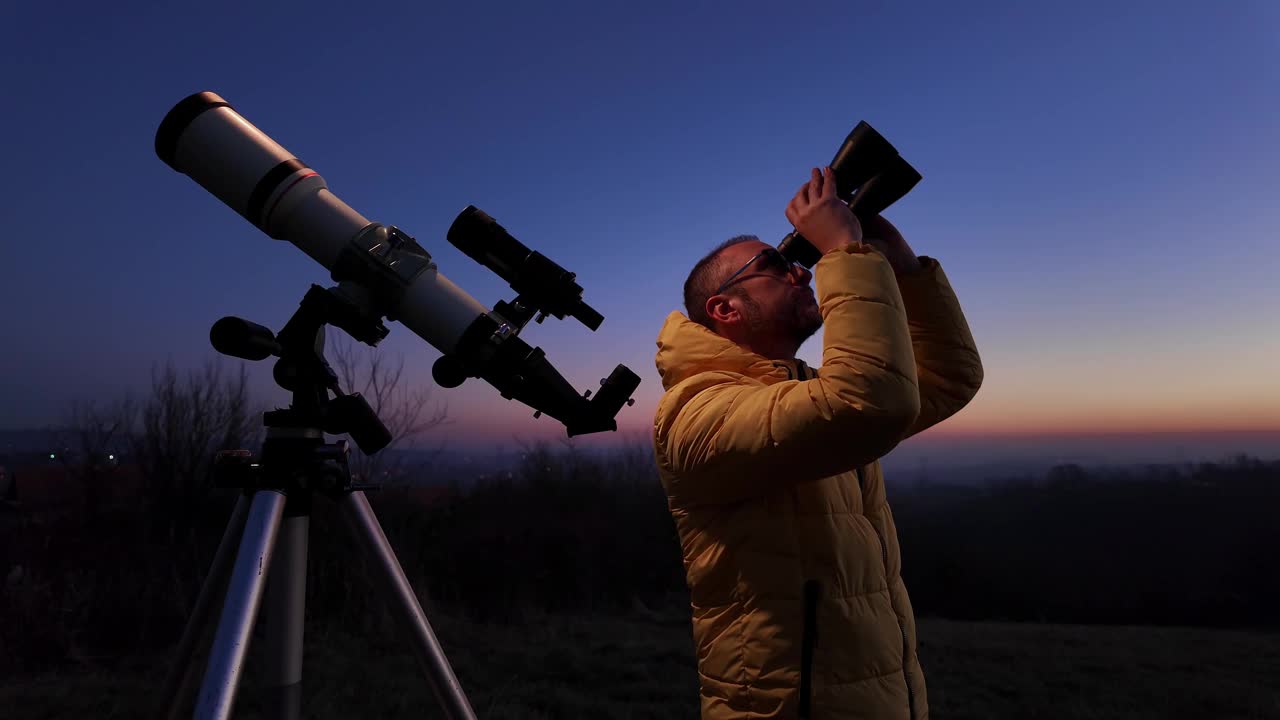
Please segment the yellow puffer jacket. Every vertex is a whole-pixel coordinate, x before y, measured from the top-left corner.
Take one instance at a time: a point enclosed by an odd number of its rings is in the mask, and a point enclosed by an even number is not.
[[[673,311],[659,334],[656,361],[666,392],[657,409],[654,432],[656,459],[682,545],[691,603],[703,718],[928,718],[925,679],[917,659],[914,616],[902,579],[899,545],[878,460],[905,438],[954,414],[973,397],[982,381],[981,362],[962,311],[938,262],[922,257],[922,271],[897,278],[883,256],[858,243],[825,255],[814,268],[817,295],[824,320],[824,349],[820,373],[797,361],[773,361],[750,352]]]

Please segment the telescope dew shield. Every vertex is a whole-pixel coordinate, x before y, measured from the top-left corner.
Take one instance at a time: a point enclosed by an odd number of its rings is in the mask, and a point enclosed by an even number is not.
[[[179,101],[161,121],[155,137],[155,152],[166,164],[189,177],[272,238],[289,241],[332,273],[356,239],[380,239],[364,232],[381,228],[343,202],[327,188],[324,178],[239,114],[223,97],[211,92],[199,92]],[[404,285],[379,294],[392,299],[393,306],[382,309],[443,353],[452,353],[462,332],[489,309],[441,275],[420,246],[407,249],[423,256],[414,276],[395,279]],[[372,242],[357,250],[379,257],[390,251],[386,242]]]
[[[343,246],[370,222],[328,192],[324,178],[237,113],[221,96],[211,92],[200,92],[182,100],[163,118],[155,138],[156,154],[174,169],[187,175],[258,228],[275,239],[289,240],[326,268],[331,267]],[[311,200],[314,207],[298,208],[302,200]]]

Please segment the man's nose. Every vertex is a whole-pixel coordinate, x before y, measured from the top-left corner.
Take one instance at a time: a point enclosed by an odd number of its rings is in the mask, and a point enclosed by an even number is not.
[[[812,273],[802,265],[798,263],[794,263],[792,266],[791,276],[796,284],[808,284],[812,277]]]

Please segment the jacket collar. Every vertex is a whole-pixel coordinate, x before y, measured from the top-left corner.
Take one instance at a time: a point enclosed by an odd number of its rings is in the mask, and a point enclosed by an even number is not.
[[[738,374],[769,384],[794,379],[813,379],[818,373],[799,359],[783,360],[772,360],[750,351],[694,322],[678,311],[673,311],[667,318],[657,338],[656,366],[665,390],[669,390],[681,382],[700,373],[716,371]]]

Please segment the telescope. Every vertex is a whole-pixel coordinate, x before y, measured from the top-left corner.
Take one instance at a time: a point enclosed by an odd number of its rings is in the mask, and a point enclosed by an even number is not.
[[[436,383],[453,388],[472,377],[484,379],[506,398],[517,400],[563,423],[569,436],[617,430],[615,416],[631,399],[640,377],[619,363],[594,396],[576,391],[537,348],[517,337],[530,319],[574,317],[594,332],[605,318],[585,302],[574,274],[524,245],[486,213],[470,205],[455,218],[446,239],[508,282],[518,296],[489,309],[443,275],[426,249],[399,228],[370,221],[331,192],[322,176],[249,122],[216,93],[198,92],[180,101],[166,114],[155,135],[155,152],[168,166],[185,174],[270,237],[292,243],[329,271],[335,287],[312,286],[280,333],[240,318],[224,317],[212,326],[209,339],[218,352],[252,361],[276,357],[273,379],[293,396],[288,407],[262,413],[267,432],[260,454],[241,449],[218,452],[213,469],[215,486],[242,490],[194,607],[161,692],[164,718],[176,718],[193,677],[195,656],[215,612],[221,608],[193,715],[199,720],[229,720],[253,631],[260,618],[267,666],[263,674],[269,715],[292,720],[301,716],[303,646],[309,525],[313,500],[328,497],[344,513],[366,557],[371,574],[449,719],[474,720],[475,714],[364,492],[378,485],[351,472],[348,441],[326,442],[325,435],[347,434],[366,455],[383,450],[393,437],[360,393],[344,394],[323,352],[326,328],[332,326],[373,347],[390,333],[382,320],[398,321],[443,353],[431,370]],[[227,590],[221,604],[215,597],[224,584]]]
[[[155,152],[166,164],[189,177],[270,237],[290,242],[329,271],[337,286],[328,290],[342,307],[330,316],[347,320],[334,323],[362,342],[375,346],[387,333],[380,318],[399,322],[444,354],[433,366],[433,379],[442,386],[454,388],[470,377],[484,379],[509,400],[514,399],[563,423],[569,436],[617,430],[615,417],[639,385],[639,376],[619,363],[592,399],[590,390],[580,395],[546,358],[541,348],[531,347],[517,336],[530,319],[575,317],[594,332],[604,318],[582,300],[582,288],[574,282],[575,275],[518,241],[491,217],[470,205],[459,214],[447,236],[452,244],[505,279],[519,295],[511,302],[499,302],[492,311],[443,275],[429,253],[411,236],[396,227],[371,221],[334,195],[321,175],[243,117],[223,97],[208,91],[191,95],[176,104],[162,120],[155,137]],[[276,345],[270,331],[244,320],[220,325],[215,344],[221,351],[248,359],[265,359]],[[314,298],[313,307],[328,308],[334,304]]]
[[[846,202],[858,221],[865,221],[878,215],[909,192],[923,178],[885,138],[865,121],[861,121],[848,135],[829,164],[836,179],[838,197]],[[785,258],[811,269],[821,257],[821,253],[797,231],[792,231],[779,243],[778,249]]]

